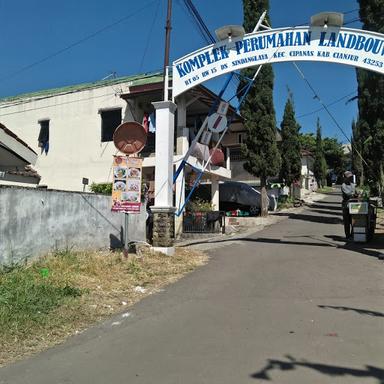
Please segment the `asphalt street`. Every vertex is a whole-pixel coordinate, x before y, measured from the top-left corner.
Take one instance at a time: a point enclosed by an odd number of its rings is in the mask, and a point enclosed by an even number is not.
[[[125,315],[121,314],[37,356],[0,369],[0,384],[106,384],[135,383],[194,384],[289,383],[322,384],[333,383],[384,384],[384,264],[371,249],[344,242],[339,196],[332,195],[299,212],[281,213],[286,219],[248,237],[237,239],[220,239],[210,245],[210,262],[159,293],[149,296],[133,307]]]

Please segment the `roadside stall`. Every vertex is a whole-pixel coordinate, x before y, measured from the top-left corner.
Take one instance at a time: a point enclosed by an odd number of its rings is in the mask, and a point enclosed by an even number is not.
[[[361,201],[357,199],[352,199],[348,204],[349,212],[351,216],[352,228],[352,238],[354,242],[366,242],[372,239],[375,231],[376,223],[377,210],[377,206],[373,200]]]

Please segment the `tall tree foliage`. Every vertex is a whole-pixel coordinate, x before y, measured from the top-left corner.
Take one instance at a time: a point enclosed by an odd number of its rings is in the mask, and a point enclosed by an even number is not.
[[[327,170],[327,166],[324,154],[323,144],[321,134],[321,127],[319,119],[317,119],[316,138],[316,144],[314,160],[314,175],[319,187],[325,186],[325,181]]]
[[[301,133],[299,136],[301,147],[301,148],[310,152],[313,154],[315,152],[316,144],[316,138],[314,134],[312,133]]]
[[[285,106],[283,118],[281,125],[281,135],[282,139],[281,146],[281,161],[282,159],[280,175],[289,187],[295,181],[300,180],[301,174],[301,147],[299,129],[300,131],[300,126],[296,120],[292,94],[290,92]]]
[[[384,187],[384,76],[373,72],[357,68],[359,118],[358,123],[360,144],[364,161],[364,172],[365,178],[374,193],[382,194]],[[360,10],[360,17],[363,23],[363,29],[377,32],[384,33],[384,0],[359,0]]]
[[[281,161],[276,141],[276,128],[275,113],[273,101],[273,85],[274,77],[271,65],[264,65],[249,92],[242,106],[241,113],[245,120],[245,127],[247,134],[242,150],[246,160],[244,166],[245,170],[255,176],[260,177],[262,198],[261,205],[261,215],[268,215],[268,209],[266,187],[267,177],[278,175]],[[244,27],[247,33],[252,32],[256,24],[264,10],[269,10],[269,0],[243,0],[244,20]],[[242,75],[248,78],[252,78],[256,69],[247,69],[242,71]],[[243,79],[239,86],[239,95],[240,97],[246,83]]]
[[[363,144],[361,138],[360,129],[359,124],[354,121],[352,123],[352,140],[351,138],[352,150],[351,154],[352,170],[357,178],[359,185],[362,186],[364,182],[364,174],[362,158],[361,158],[363,151]]]
[[[335,138],[324,137],[322,141],[323,141],[323,150],[327,168],[332,170],[340,178],[345,170],[347,161],[346,162],[346,157],[344,154],[344,150],[342,144]]]

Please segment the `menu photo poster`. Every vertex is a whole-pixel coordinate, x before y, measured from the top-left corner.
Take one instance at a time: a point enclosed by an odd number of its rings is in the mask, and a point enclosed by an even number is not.
[[[139,213],[141,206],[141,192],[142,170],[142,159],[138,158],[123,156],[114,156],[113,165],[113,175],[112,198],[112,211],[130,213]]]

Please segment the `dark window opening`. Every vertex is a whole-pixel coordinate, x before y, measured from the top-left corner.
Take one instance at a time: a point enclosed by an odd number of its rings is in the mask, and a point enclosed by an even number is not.
[[[101,142],[108,142],[113,140],[113,135],[116,129],[121,123],[122,119],[121,114],[122,108],[117,108],[119,109],[103,110],[99,112],[101,116]]]
[[[50,120],[48,119],[44,119],[46,120],[39,120],[38,122],[40,125],[40,130],[38,138],[38,145],[41,149],[41,155],[44,151],[47,156],[49,149],[49,126]]]
[[[155,153],[155,146],[156,138],[156,134],[148,131],[146,144],[145,146],[141,152],[142,155],[147,157]]]

